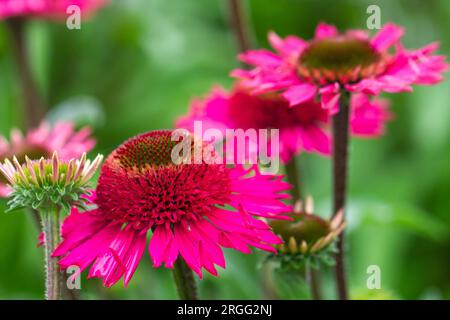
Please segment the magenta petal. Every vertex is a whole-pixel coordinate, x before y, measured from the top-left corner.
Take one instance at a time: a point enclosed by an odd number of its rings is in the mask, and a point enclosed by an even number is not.
[[[41,232],[38,237],[38,240],[37,247],[40,247],[44,245],[45,243],[45,236],[44,232]]]
[[[231,248],[245,254],[250,254],[251,252],[250,248],[248,247],[246,243],[236,236],[233,237],[233,236],[225,232],[222,232],[219,238],[219,242],[223,247],[227,248]]]
[[[126,267],[124,263],[125,258],[134,238],[134,231],[128,226],[124,229],[119,231],[114,238],[107,250],[96,259],[91,268],[89,273],[89,277],[94,277],[103,278],[103,282],[104,286],[109,287],[115,284],[122,276],[126,272]]]
[[[120,226],[114,223],[109,224],[95,234],[91,234],[89,238],[85,240],[85,241],[68,252],[66,256],[59,261],[60,265],[63,270],[72,265],[76,265],[79,266],[81,270],[84,270],[88,265],[92,263],[97,256],[107,251],[110,244],[120,229]]]
[[[126,270],[124,276],[124,285],[126,286],[131,279],[142,257],[146,244],[146,232],[139,232],[135,231],[135,236],[132,244],[128,251],[128,254],[126,258],[125,263]]]
[[[299,85],[291,86],[290,88],[283,93],[283,97],[288,101],[291,107],[305,102],[312,99],[315,96],[317,88],[315,85],[309,84],[301,84]]]
[[[350,126],[352,134],[361,137],[371,138],[372,137],[376,137],[383,134],[387,122],[392,118],[392,114],[388,110],[389,104],[384,100],[373,99],[372,102],[367,95],[361,94],[353,94],[351,101],[351,105]]]
[[[146,232],[143,230],[135,230],[131,225],[127,225],[124,229],[119,231],[110,245],[108,250],[98,257],[91,268],[89,275],[89,277],[96,277],[103,278],[104,285],[108,287],[112,286],[124,275],[124,285],[127,285],[135,271],[144,251],[146,242]]]
[[[289,36],[284,39],[280,38],[275,32],[269,32],[268,38],[270,43],[272,47],[276,50],[283,56],[289,59],[297,59],[303,50],[303,49],[307,47],[307,43],[303,40],[297,37],[293,36]]]
[[[308,151],[316,151],[324,155],[331,155],[331,139],[330,135],[320,128],[316,126],[311,126],[303,130],[302,129],[302,134],[303,148]]]
[[[375,36],[371,41],[371,45],[379,52],[382,52],[388,49],[400,40],[404,33],[404,28],[398,26],[392,23],[387,23],[383,27]]]
[[[339,110],[339,100],[340,96],[339,85],[338,83],[334,83],[329,85],[328,85],[320,89],[319,93],[321,94],[321,104],[323,109],[329,110],[330,114],[331,115],[332,115],[336,114]]]
[[[174,234],[175,242],[182,257],[186,262],[189,267],[202,279],[202,276],[199,258],[199,253],[198,242],[193,238],[192,233],[188,231],[186,226],[183,226],[180,222],[174,226]]]
[[[281,243],[280,238],[274,234],[266,223],[260,220],[255,219],[247,212],[240,207],[238,212],[218,209],[207,216],[211,224],[221,231],[218,238],[220,245],[237,250],[244,253],[249,253],[251,252],[247,245],[256,247],[264,250],[273,251],[272,245],[275,244]]]
[[[241,166],[237,166],[231,171],[232,177],[232,186],[233,192],[229,204],[237,209],[242,205],[243,208],[255,215],[270,218],[285,219],[288,217],[284,214],[291,210],[291,206],[285,204],[281,200],[290,197],[282,192],[291,188],[291,184],[281,181],[282,176],[267,174],[261,174],[256,166],[253,167],[249,170],[244,170]],[[255,173],[250,177],[245,177],[250,173]]]
[[[356,29],[352,30],[348,30],[346,33],[347,36],[364,41],[366,41],[369,39],[369,35],[367,31],[363,30]]]
[[[171,240],[165,231],[165,225],[162,225],[155,227],[152,236],[150,240],[149,249],[149,253],[153,263],[154,267],[160,267],[162,263],[164,258],[165,250],[170,240]]]
[[[260,50],[251,50],[239,55],[239,59],[244,62],[248,64],[257,66],[274,67],[278,67],[282,62],[281,58],[272,52],[267,50],[262,49]]]
[[[301,128],[286,128],[280,132],[280,157],[283,164],[287,164],[294,156],[302,151],[302,146],[300,134],[301,134]]]
[[[173,233],[168,224],[164,224],[156,227],[151,238],[149,248],[149,252],[155,267],[160,267],[163,262],[165,262],[167,267],[171,268],[178,255],[178,250],[174,242],[174,237]]]
[[[211,226],[205,220],[190,224],[191,232],[198,242],[199,254],[200,262],[200,266],[205,268],[209,272],[214,275],[217,275],[217,272],[215,268],[214,263],[224,268],[225,266],[225,259],[223,253],[221,249],[217,244],[217,239],[211,239],[204,229],[207,226]]]
[[[361,92],[366,94],[375,95],[379,95],[382,90],[383,86],[381,82],[375,79],[364,79],[359,82],[354,84],[347,84],[345,87],[348,91],[353,92]]]
[[[62,230],[63,241],[58,246],[53,253],[52,256],[62,256],[85,241],[87,241],[104,228],[107,223],[100,219],[96,215],[96,210],[81,213],[80,214],[76,208],[73,208],[70,215],[63,221]],[[83,228],[78,227],[82,224]]]
[[[217,264],[217,265],[225,269],[225,259],[222,251],[217,244],[218,236],[218,232],[212,227],[210,223],[203,219],[195,223],[191,224],[191,229],[201,244],[200,253],[207,257],[208,257],[209,263]],[[204,251],[204,253],[201,252]]]
[[[322,39],[330,37],[334,37],[334,36],[338,35],[338,31],[336,27],[332,25],[330,25],[322,22],[317,25],[315,32],[315,39]]]

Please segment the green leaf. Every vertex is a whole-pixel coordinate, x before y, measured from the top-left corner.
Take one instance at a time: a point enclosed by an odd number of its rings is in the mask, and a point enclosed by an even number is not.
[[[415,234],[437,242],[443,242],[449,240],[450,230],[449,226],[445,222],[440,220],[437,216],[423,210],[411,204],[403,203],[385,203],[363,199],[356,200],[352,199],[351,205],[349,210],[350,216],[350,228],[356,228],[360,223],[365,223],[394,226],[404,229]]]

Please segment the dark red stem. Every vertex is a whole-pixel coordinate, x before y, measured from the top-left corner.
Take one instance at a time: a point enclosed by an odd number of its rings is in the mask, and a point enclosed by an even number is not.
[[[243,0],[228,0],[230,15],[231,22],[239,47],[239,52],[244,52],[251,49],[251,43],[249,33],[249,31],[246,20],[245,11],[243,10],[242,3]]]
[[[350,94],[347,92],[342,92],[340,100],[339,112],[333,118],[333,148],[334,152],[333,159],[333,193],[334,197],[333,210],[333,216],[337,214],[341,209],[345,211],[346,200],[348,161],[349,133],[349,112]],[[340,300],[347,300],[348,296],[345,267],[344,254],[344,233],[342,233],[338,239],[337,244],[337,252],[335,256],[335,273],[338,296]]]

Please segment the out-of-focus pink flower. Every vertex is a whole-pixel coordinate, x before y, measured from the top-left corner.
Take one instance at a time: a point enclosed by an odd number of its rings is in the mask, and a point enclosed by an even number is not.
[[[7,159],[11,159],[15,156],[20,163],[25,163],[25,155],[32,160],[37,160],[41,158],[50,159],[54,151],[57,151],[61,160],[68,160],[80,157],[83,153],[91,150],[95,146],[95,141],[91,136],[91,129],[86,127],[76,132],[72,123],[68,122],[58,122],[53,127],[44,122],[36,129],[30,130],[25,136],[17,129],[12,129],[9,143],[4,137],[0,136],[0,161]],[[10,190],[5,181],[0,178],[0,197],[8,196]]]
[[[89,16],[97,10],[106,4],[107,0],[0,0],[0,19],[4,19],[17,16],[29,16],[49,18],[64,19],[68,17],[67,8],[72,5],[77,5],[80,9],[82,18]]]
[[[269,33],[269,40],[276,53],[266,50],[251,50],[239,56],[241,60],[256,67],[250,70],[236,69],[231,74],[240,79],[243,85],[251,89],[253,93],[280,92],[289,102],[291,106],[298,105],[319,95],[322,106],[333,114],[337,113],[340,94],[343,89],[353,93],[363,93],[376,96],[382,92],[396,93],[412,91],[412,84],[429,85],[442,81],[442,73],[449,68],[444,56],[434,55],[438,45],[434,43],[416,50],[405,50],[400,42],[404,29],[392,23],[387,24],[372,38],[363,30],[351,30],[342,34],[333,26],[322,23],[316,29],[314,40],[306,41],[294,36],[289,36],[283,39],[273,33]]]
[[[350,129],[352,134],[359,137],[370,138],[379,136],[384,134],[386,124],[393,116],[389,109],[389,104],[387,100],[379,99],[374,99],[371,101],[368,96],[360,93],[352,95],[351,100]]]
[[[164,263],[166,268],[173,268],[176,259],[184,259],[189,267],[202,278],[202,268],[217,276],[215,265],[225,268],[225,259],[221,247],[232,248],[245,253],[251,253],[249,246],[274,252],[273,246],[281,241],[264,221],[253,218],[257,216],[282,219],[292,208],[280,200],[290,197],[283,193],[291,186],[281,180],[282,176],[261,174],[256,167],[245,169],[240,166],[229,168],[225,164],[191,163],[174,164],[171,157],[173,148],[180,142],[172,140],[172,131],[154,131],[130,139],[116,149],[106,160],[101,172],[96,192],[96,209],[80,214],[75,208],[64,222],[62,229],[63,241],[52,255],[62,257],[60,264],[62,269],[76,264],[82,271],[91,265],[89,276],[103,278],[104,285],[109,287],[124,277],[124,285],[129,282],[141,259],[147,242],[147,233],[152,232],[148,250],[155,267],[159,267]]]
[[[176,127],[186,129],[194,133],[194,121],[201,121],[202,130],[213,129],[220,130],[224,138],[230,138],[226,133],[226,129],[279,129],[279,145],[280,157],[283,163],[287,163],[294,156],[302,152],[314,152],[322,155],[329,156],[331,152],[331,138],[329,132],[330,116],[328,111],[321,107],[320,103],[316,102],[312,99],[290,108],[288,101],[279,95],[270,93],[260,94],[252,94],[237,84],[229,93],[219,87],[214,88],[204,99],[197,99],[192,102],[188,113],[177,120]],[[386,100],[371,99],[365,94],[360,93],[353,96],[350,103],[351,109],[351,131],[353,135],[367,138],[380,136],[384,131],[385,123],[391,118],[388,109],[388,104]],[[251,152],[258,153],[260,146],[258,136],[255,141],[249,140]],[[268,146],[263,146],[270,150],[270,145],[273,141],[264,141]]]
[[[290,109],[288,102],[283,98],[274,94],[252,95],[237,85],[229,94],[220,88],[213,89],[204,100],[196,100],[192,103],[188,114],[178,119],[176,126],[194,132],[194,121],[202,121],[202,130],[213,129],[218,129],[223,132],[223,136],[227,137],[225,130],[230,129],[279,129],[279,148],[281,161],[286,163],[295,155],[302,151],[318,153],[324,155],[329,155],[331,151],[331,146],[329,134],[324,129],[329,119],[328,112],[317,103],[311,100],[295,107]],[[252,148],[258,153],[258,136],[256,141],[248,141],[256,146]],[[274,142],[269,140],[269,144]]]

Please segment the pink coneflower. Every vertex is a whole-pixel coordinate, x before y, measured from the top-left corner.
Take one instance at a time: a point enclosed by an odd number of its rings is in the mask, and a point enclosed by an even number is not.
[[[329,118],[328,113],[318,104],[312,101],[295,108],[289,108],[288,102],[281,97],[269,94],[263,95],[252,95],[237,85],[229,94],[220,88],[215,88],[203,101],[197,100],[193,102],[188,115],[179,119],[176,124],[177,127],[184,128],[193,131],[194,121],[202,121],[203,129],[215,128],[222,130],[225,138],[225,129],[279,129],[279,147],[281,160],[286,163],[296,154],[301,151],[314,152],[324,155],[330,154],[330,139],[328,133],[324,130]],[[249,141],[257,146],[258,141]]]
[[[172,268],[177,259],[183,259],[189,267],[202,278],[202,268],[217,276],[215,265],[225,268],[225,260],[221,247],[232,248],[245,253],[250,253],[250,246],[274,252],[273,244],[280,244],[280,239],[274,235],[266,223],[253,217],[285,218],[284,214],[291,208],[280,200],[289,197],[282,193],[290,186],[281,180],[281,176],[260,174],[255,166],[247,170],[242,167],[229,168],[221,164],[174,164],[171,159],[172,148],[179,142],[171,140],[172,131],[154,131],[130,139],[120,146],[107,158],[101,172],[96,192],[96,209],[83,213],[74,210],[64,223],[62,231],[64,240],[54,253],[54,256],[64,256],[60,262],[62,269],[76,264],[82,271],[92,264],[88,277],[101,277],[105,286],[113,286],[123,275],[125,285],[129,282],[143,254],[147,241],[147,235],[151,231],[152,235],[148,249],[154,266],[159,267],[164,263],[167,268]]]
[[[19,16],[51,17],[58,18],[67,18],[67,14],[66,11],[69,6],[74,5],[78,6],[80,9],[83,17],[91,14],[104,5],[109,0],[0,0],[0,19]]]
[[[323,107],[329,110],[333,115],[338,109],[338,101],[342,89],[352,92],[359,92],[376,96],[382,91],[390,93],[412,91],[412,84],[424,85],[437,83],[442,80],[442,74],[448,67],[444,56],[433,55],[439,44],[433,43],[417,50],[405,50],[400,42],[404,29],[392,23],[387,24],[371,39],[364,30],[351,30],[342,34],[333,26],[322,23],[317,26],[314,39],[307,41],[295,36],[288,36],[283,40],[274,33],[269,33],[269,40],[276,53],[266,50],[251,50],[239,56],[242,61],[255,66],[252,70],[235,70],[232,74],[242,80],[243,84],[257,93],[280,92],[289,102],[291,106],[298,105],[319,95]]]
[[[194,100],[191,105],[188,114],[178,119],[175,126],[187,129],[194,132],[194,121],[202,121],[202,129],[206,130],[211,128],[221,130],[226,138],[226,129],[279,129],[279,144],[280,158],[284,164],[288,163],[293,157],[301,152],[313,152],[328,156],[331,152],[331,139],[328,128],[330,121],[329,113],[321,107],[320,103],[310,100],[291,108],[287,100],[280,96],[272,94],[252,94],[237,84],[231,91],[227,92],[219,87],[214,88],[203,100]],[[351,122],[351,132],[356,136],[373,137],[381,135],[384,130],[385,122],[390,119],[387,101],[373,99],[371,102],[365,94],[358,94],[352,99],[351,106],[352,113]],[[249,141],[256,145],[257,150],[259,141]]]
[[[91,130],[87,126],[79,131],[74,130],[73,124],[66,122],[58,122],[53,127],[44,122],[36,129],[31,130],[24,136],[17,128],[11,131],[10,143],[5,138],[0,135],[0,161],[4,161],[4,159],[16,157],[21,164],[25,162],[25,155],[32,160],[37,160],[41,158],[50,159],[54,151],[57,151],[59,156],[63,160],[68,160],[80,157],[83,153],[91,150],[95,144],[95,140],[90,137]],[[0,197],[6,197],[10,192],[10,188],[6,185],[6,181],[0,180]]]

